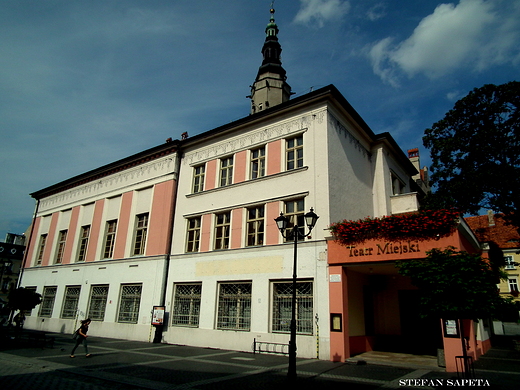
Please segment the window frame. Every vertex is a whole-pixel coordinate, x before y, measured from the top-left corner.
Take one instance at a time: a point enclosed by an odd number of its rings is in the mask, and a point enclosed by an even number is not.
[[[508,283],[509,293],[518,293],[519,291],[518,283],[518,279],[515,277],[513,278],[508,278]]]
[[[63,230],[60,230],[58,234],[58,240],[56,245],[55,264],[62,264],[63,258],[68,232],[67,228]]]
[[[112,220],[106,221],[106,225],[104,241],[102,259],[112,259],[114,251],[116,235],[117,231],[118,219],[114,219]]]
[[[286,229],[286,233],[285,242],[290,242],[294,241],[294,236],[293,238],[292,232],[294,225],[294,219],[296,216],[296,223],[301,234],[302,235],[298,237],[298,241],[302,241],[305,240],[304,233],[305,235],[305,198],[299,198],[295,199],[284,201],[284,215],[289,221]],[[295,205],[296,210],[292,209]],[[301,211],[299,208],[301,205]]]
[[[38,250],[36,258],[36,265],[41,265],[42,263],[43,258],[47,240],[48,234],[49,233],[45,233],[40,235],[39,243],[38,246]]]
[[[199,252],[200,247],[201,229],[201,225],[202,219],[200,215],[196,217],[188,218],[187,221],[186,240],[186,244],[185,253],[194,253]],[[196,224],[192,227],[192,222]]]
[[[225,212],[215,214],[214,237],[214,250],[222,250],[229,249],[230,238],[231,224],[231,214],[230,210]],[[221,216],[223,219],[222,221],[218,221]]]
[[[217,308],[216,329],[220,330],[243,331],[251,331],[252,305],[252,281],[245,281],[243,282],[222,282],[218,283],[218,299]],[[233,287],[230,286],[235,286],[239,290],[238,294],[230,291]],[[240,291],[241,288],[244,289],[243,295]],[[245,285],[247,288],[243,288]]]
[[[509,255],[505,255],[504,257],[505,267],[506,270],[514,270],[516,269],[514,260],[513,256]]]
[[[42,299],[40,304],[40,308],[38,313],[38,317],[51,318],[53,313],[54,305],[57,293],[57,286],[44,286],[42,294]]]
[[[284,280],[272,281],[272,291],[271,298],[272,302],[271,309],[272,322],[271,329],[273,333],[290,333],[290,324],[292,313],[292,281]],[[296,285],[297,289],[296,294],[296,333],[302,335],[314,335],[314,285],[313,280],[297,280]],[[310,286],[310,293],[305,294],[301,292],[303,288],[309,289]],[[283,291],[280,290],[283,286]]]
[[[173,312],[172,321],[172,326],[187,327],[198,328],[200,320],[201,297],[202,289],[202,283],[176,283],[175,286],[172,314]],[[189,291],[181,291],[185,289]]]
[[[139,319],[140,306],[141,302],[142,294],[142,283],[137,283],[133,284],[121,284],[119,299],[119,307],[117,317],[117,323],[126,323],[137,324]],[[125,289],[129,289],[134,288],[139,291],[139,293],[125,292]]]
[[[193,174],[192,193],[198,193],[204,191],[205,173],[205,164],[201,164],[193,167]]]
[[[72,319],[76,318],[79,301],[80,296],[81,292],[81,285],[72,285],[70,286],[66,286],[65,289],[64,297],[61,314],[60,318],[65,319]],[[72,290],[77,290],[77,294],[71,294]]]
[[[265,205],[259,205],[246,208],[246,239],[245,246],[248,247],[259,246],[264,245],[265,237]],[[253,218],[251,218],[251,213],[253,210],[255,214]]]
[[[254,180],[255,179],[263,177],[266,175],[266,149],[265,144],[264,146],[258,147],[250,151],[250,179]],[[258,155],[254,154],[258,153]]]
[[[132,256],[141,256],[145,254],[147,239],[148,235],[149,217],[149,212],[137,214],[135,220],[134,237],[132,249]]]
[[[219,186],[224,187],[233,184],[233,177],[234,159],[234,155],[230,156],[224,157],[220,159],[219,180]]]
[[[302,134],[286,139],[286,151],[285,155],[286,159],[286,171],[294,170],[300,168],[304,167],[304,155],[303,144],[304,146],[303,139],[303,134]],[[291,142],[295,143],[291,146]],[[290,157],[292,153],[294,157]],[[301,143],[298,142],[301,140]],[[301,152],[301,156],[299,155]]]
[[[90,237],[91,225],[85,225],[81,227],[79,240],[78,247],[78,252],[76,257],[76,261],[79,262],[85,262],[87,253],[89,238]]]
[[[102,285],[91,285],[89,301],[88,308],[88,313],[87,317],[94,321],[103,321],[106,313],[106,305],[108,300],[109,288],[109,284],[104,284]],[[103,293],[95,293],[95,289],[103,289]],[[94,308],[94,305],[98,305],[99,303],[99,308]]]

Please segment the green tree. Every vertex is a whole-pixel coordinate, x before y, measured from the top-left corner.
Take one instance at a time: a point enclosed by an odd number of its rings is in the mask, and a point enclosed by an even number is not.
[[[520,229],[520,213],[516,213],[519,204],[520,174],[520,82],[513,81],[502,85],[489,84],[475,89],[455,104],[453,109],[448,112],[444,118],[425,131],[423,139],[424,146],[430,150],[432,159],[431,178],[436,191],[428,197],[425,208],[438,208],[455,207],[464,212],[476,214],[483,208],[505,213],[511,223]]]
[[[36,307],[40,303],[42,298],[40,294],[32,290],[26,289],[21,287],[11,291],[8,296],[8,307],[12,310],[29,311]]]

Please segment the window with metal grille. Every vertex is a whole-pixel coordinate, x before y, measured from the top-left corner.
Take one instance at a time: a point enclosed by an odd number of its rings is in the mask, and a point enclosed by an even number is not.
[[[202,192],[204,189],[205,169],[205,165],[199,165],[201,166],[194,167],[194,171],[193,184],[192,192],[195,193]]]
[[[104,245],[103,258],[105,259],[109,259],[113,257],[113,253],[114,249],[116,232],[117,226],[117,220],[110,220],[112,221],[107,221],[106,226],[105,241]]]
[[[120,304],[119,309],[118,322],[123,323],[137,323],[138,321],[139,309],[141,297],[142,286],[140,283],[135,285],[122,285],[121,288]]]
[[[55,263],[57,264],[61,264],[63,259],[64,250],[67,236],[67,230],[63,230],[59,232],[58,240],[56,250],[56,254]]]
[[[303,134],[294,138],[286,140],[286,164],[287,170],[290,170],[298,168],[303,167]]]
[[[145,248],[147,236],[147,232],[149,215],[148,213],[144,213],[136,216],[136,223],[133,254],[134,256],[141,255],[145,254]]]
[[[216,250],[225,249],[229,249],[230,226],[230,212],[224,212],[226,213],[215,214],[215,240],[214,249]]]
[[[252,246],[263,245],[264,239],[264,205],[260,206],[254,207],[247,209],[247,229],[246,246]]]
[[[226,330],[242,330],[246,331],[250,330],[251,314],[251,297],[252,283],[222,283],[219,287],[218,315],[217,318],[217,329]]]
[[[38,252],[36,260],[36,264],[39,265],[42,263],[43,256],[45,248],[47,238],[47,234],[42,234],[40,237],[39,245],[38,248]]]
[[[61,318],[65,318],[72,319],[76,317],[81,287],[79,286],[67,286],[65,292],[64,301],[61,316]]]
[[[187,239],[186,252],[198,252],[199,248],[200,235],[201,221],[201,217],[196,217],[188,219],[187,235]]]
[[[233,156],[229,157],[223,158],[219,161],[221,162],[220,167],[220,186],[226,186],[232,184],[233,174]]]
[[[251,179],[254,179],[265,176],[265,147],[262,147],[251,151]]]
[[[94,321],[103,321],[104,319],[105,312],[108,295],[109,287],[108,285],[93,285],[91,288],[91,292],[88,313],[88,318]]]
[[[273,332],[289,333],[290,329],[292,302],[292,282],[281,282],[279,283],[273,283],[273,321],[272,328]],[[296,322],[296,331],[300,334],[313,334],[313,286],[312,282],[297,282],[296,287],[296,308],[295,312]]]
[[[35,294],[37,290],[37,287],[32,287],[32,286],[30,287],[25,287],[24,286],[25,290],[34,292]],[[24,312],[26,316],[31,316],[32,312],[32,310],[27,310]]]
[[[201,292],[202,284],[177,284],[175,288],[174,305],[172,323],[174,325],[192,327],[198,327],[199,321],[201,298]]]
[[[44,287],[42,296],[42,300],[40,304],[39,317],[51,317],[52,315],[53,307],[57,291],[57,287]]]
[[[295,225],[297,225],[299,230],[301,234],[298,238],[298,240],[304,240],[303,234],[305,234],[304,208],[304,199],[295,199],[297,200],[286,201],[284,207],[285,205],[285,215],[289,221],[286,232],[286,241],[293,241],[294,239],[292,232]]]
[[[80,262],[85,261],[90,231],[90,225],[86,225],[81,228],[80,239],[78,251],[77,261]]]

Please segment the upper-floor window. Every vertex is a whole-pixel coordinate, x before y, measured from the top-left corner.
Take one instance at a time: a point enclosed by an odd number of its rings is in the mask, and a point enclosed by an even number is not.
[[[117,227],[117,220],[110,220],[112,221],[107,221],[106,226],[106,230],[104,243],[103,258],[105,259],[112,258],[115,244],[115,238]]]
[[[230,225],[230,212],[225,212],[221,213],[215,215],[215,241],[214,250],[224,249],[229,249]]]
[[[135,256],[144,254],[147,236],[147,232],[149,215],[148,213],[144,213],[136,216],[136,223],[134,243],[133,250],[133,255]]]
[[[193,193],[202,192],[204,189],[205,169],[205,165],[200,165],[196,167],[194,167],[193,186],[192,191]]]
[[[305,238],[303,236],[305,228],[304,215],[304,199],[296,199],[296,200],[285,201],[285,215],[289,220],[288,224],[287,229],[286,241],[293,241],[294,239],[292,233],[294,225],[298,226],[298,230],[301,232],[301,236],[298,237],[298,240],[302,240]]]
[[[286,169],[290,170],[298,168],[303,167],[303,135],[302,135],[286,140]]]
[[[405,183],[396,175],[392,172],[391,174],[392,186],[392,194],[395,195],[403,194],[404,192],[405,187]]]
[[[519,291],[518,286],[518,282],[516,278],[511,278],[508,280],[509,286],[510,293],[511,292],[517,292]]]
[[[247,211],[246,246],[252,246],[263,245],[264,241],[264,205],[248,208]]]
[[[513,256],[504,256],[505,264],[505,269],[515,269],[515,263],[513,259]]]
[[[200,236],[201,220],[201,216],[188,219],[187,235],[187,239],[186,252],[198,252],[199,248]]]
[[[60,264],[62,263],[65,246],[67,235],[67,230],[63,230],[59,232],[58,240],[56,250],[56,255],[55,262],[56,264]]]
[[[77,260],[79,262],[85,261],[88,243],[90,232],[90,225],[86,225],[81,228],[80,237],[80,241],[79,243]]]
[[[226,157],[221,159],[220,162],[220,186],[226,186],[232,184],[233,174],[233,156],[229,156],[231,157]]]
[[[42,263],[43,256],[45,248],[47,238],[47,234],[42,234],[40,237],[40,239],[38,247],[38,251],[36,259],[36,264],[39,265]]]
[[[265,147],[261,147],[251,151],[251,170],[250,175],[251,179],[254,179],[265,176]]]

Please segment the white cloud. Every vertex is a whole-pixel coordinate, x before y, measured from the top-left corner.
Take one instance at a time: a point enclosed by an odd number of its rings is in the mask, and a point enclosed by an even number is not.
[[[461,68],[480,71],[497,64],[519,61],[518,42],[520,35],[520,9],[518,0],[511,3],[500,0],[460,0],[459,4],[440,4],[433,13],[422,19],[410,37],[399,43],[393,45],[393,39],[388,37],[376,42],[369,51],[369,56],[372,62],[374,72],[386,82],[393,85],[398,84],[397,78],[398,70],[402,71],[410,77],[421,73],[432,79],[440,77]]]
[[[382,18],[387,15],[386,14],[386,5],[383,3],[379,3],[371,7],[367,12],[367,16],[369,20],[374,21],[375,21]]]
[[[330,20],[335,20],[339,19],[349,12],[351,6],[348,1],[334,0],[300,0],[301,6],[294,20],[294,22],[308,24],[314,23],[319,27],[323,27],[325,23]]]

